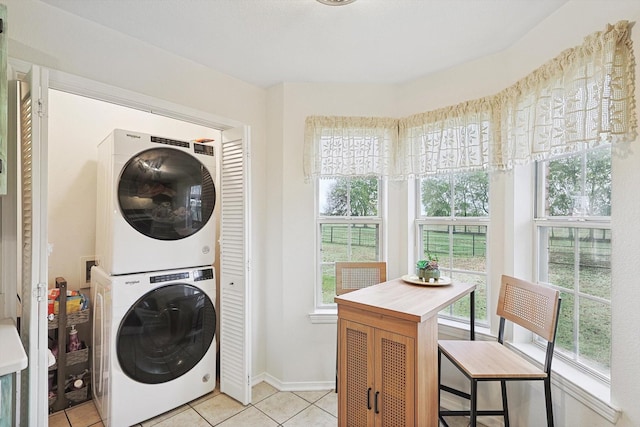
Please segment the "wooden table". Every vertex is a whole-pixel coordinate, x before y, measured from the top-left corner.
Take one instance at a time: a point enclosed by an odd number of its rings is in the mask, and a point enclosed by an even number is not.
[[[446,286],[424,286],[405,283],[399,278],[387,282],[345,294],[335,298],[338,308],[338,425],[351,427],[364,426],[389,426],[393,425],[426,427],[438,425],[438,331],[437,314],[441,310],[462,297],[475,291],[475,285],[455,282]]]

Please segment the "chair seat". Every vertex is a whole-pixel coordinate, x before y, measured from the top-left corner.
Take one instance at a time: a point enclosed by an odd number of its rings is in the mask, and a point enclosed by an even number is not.
[[[499,343],[491,341],[440,340],[438,344],[442,352],[470,378],[475,379],[543,379],[548,376],[542,369],[531,363]]]

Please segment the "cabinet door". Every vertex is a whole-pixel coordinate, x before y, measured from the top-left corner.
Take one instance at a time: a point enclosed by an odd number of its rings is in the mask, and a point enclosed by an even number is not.
[[[374,394],[374,329],[359,323],[341,319],[340,326],[339,358],[340,362],[339,371],[339,418],[341,426],[358,427],[372,426],[374,422],[373,400]]]
[[[377,426],[410,426],[415,424],[414,390],[415,378],[415,343],[413,339],[408,337],[381,330],[375,330],[375,384],[374,407]]]

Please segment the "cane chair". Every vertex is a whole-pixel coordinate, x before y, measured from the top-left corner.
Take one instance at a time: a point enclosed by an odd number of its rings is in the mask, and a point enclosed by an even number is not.
[[[373,285],[381,283],[386,281],[386,262],[335,262],[336,272],[336,295],[341,295],[346,293]]]
[[[342,295],[346,293],[384,282],[386,281],[386,262],[335,262],[336,276],[336,295]],[[336,372],[335,391],[337,394],[338,388],[338,353],[336,350]]]
[[[476,427],[477,416],[502,415],[504,419],[504,426],[509,427],[509,422],[506,383],[510,381],[525,381],[534,380],[543,381],[544,385],[547,423],[549,427],[554,426],[551,392],[551,366],[560,306],[560,292],[549,287],[502,275],[498,304],[497,313],[500,318],[498,341],[439,340],[439,349],[438,353],[440,393],[444,391],[470,400],[470,409],[466,411],[439,410],[439,418],[444,426],[449,426],[443,417],[450,416],[470,416],[470,427]],[[544,366],[540,368],[504,346],[504,332],[506,320],[518,325],[536,334],[547,341],[547,346]],[[484,381],[501,381],[502,410],[477,410],[477,395],[478,383]],[[442,354],[471,381],[470,394],[442,384],[441,373]]]

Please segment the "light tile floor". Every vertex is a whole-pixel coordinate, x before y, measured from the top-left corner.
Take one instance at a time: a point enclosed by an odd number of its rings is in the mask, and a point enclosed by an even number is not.
[[[216,390],[200,398],[144,422],[135,427],[165,427],[180,426],[207,427],[211,426],[230,427],[250,426],[259,427],[337,426],[337,395],[333,390],[319,391],[284,392],[279,391],[263,381],[252,388],[252,404],[245,406]],[[93,402],[90,401],[56,413],[49,416],[49,427],[104,427]]]
[[[252,404],[245,406],[224,394],[220,393],[218,389],[202,397],[135,426],[136,427],[208,427],[212,426],[229,427],[337,427],[337,395],[334,390],[316,391],[281,392],[267,383],[261,382],[252,388]],[[66,410],[49,415],[49,427],[104,427],[92,400]],[[460,417],[448,419],[450,427],[466,427],[468,421]]]

